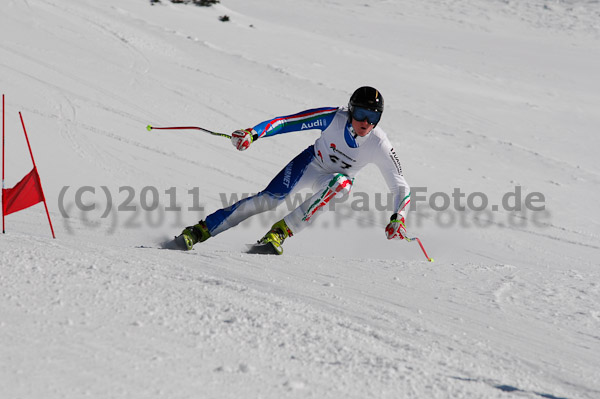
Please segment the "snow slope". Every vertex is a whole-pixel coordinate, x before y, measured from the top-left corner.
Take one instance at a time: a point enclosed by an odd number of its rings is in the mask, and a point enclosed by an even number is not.
[[[6,187],[11,187],[32,168],[17,112],[23,113],[58,238],[51,239],[42,204],[6,218],[7,232],[0,237],[0,380],[2,398],[278,398],[287,397],[342,398],[600,398],[600,212],[596,203],[600,189],[600,166],[597,161],[600,91],[600,4],[596,1],[493,0],[361,1],[228,0],[209,8],[134,0],[3,0],[0,15],[0,92],[6,94]],[[284,257],[244,255],[245,244],[258,239],[287,209],[258,216],[186,253],[156,249],[159,242],[238,196],[260,190],[289,159],[314,141],[319,132],[285,135],[255,143],[250,150],[240,154],[224,139],[192,131],[146,131],[145,125],[195,125],[226,132],[311,107],[344,105],[354,88],[366,84],[380,88],[387,102],[381,125],[395,144],[417,205],[407,220],[410,233],[420,237],[435,262],[427,263],[416,243],[386,241],[382,231],[390,212],[375,209],[386,187],[376,168],[366,168],[357,178],[353,190],[369,200],[368,207],[353,196],[334,213],[323,215],[309,231],[288,240]],[[546,209],[510,212],[530,194]]]

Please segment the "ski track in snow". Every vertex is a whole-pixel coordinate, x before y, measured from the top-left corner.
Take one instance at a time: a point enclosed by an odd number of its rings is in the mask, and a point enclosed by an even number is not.
[[[42,205],[7,217],[7,234],[0,236],[0,396],[10,398],[228,398],[251,397],[274,398],[600,398],[600,333],[599,212],[594,200],[600,181],[597,159],[598,52],[600,5],[597,1],[489,0],[282,2],[230,0],[211,7],[113,0],[66,3],[53,0],[9,1],[0,17],[0,34],[15,39],[0,43],[0,91],[7,94],[7,188],[30,166],[16,113],[23,110],[58,239],[50,240]],[[443,215],[458,218],[450,226],[424,202],[408,219],[409,230],[419,236],[436,262],[426,263],[416,243],[385,242],[382,229],[389,214],[338,210],[337,216],[323,215],[309,231],[288,240],[284,257],[245,255],[243,246],[259,237],[285,210],[259,216],[187,252],[157,249],[158,242],[220,206],[224,196],[257,192],[293,155],[313,142],[316,134],[284,135],[258,142],[245,153],[234,152],[227,140],[193,132],[146,132],[145,125],[198,125],[227,132],[272,117],[319,106],[342,105],[358,84],[379,86],[387,99],[382,125],[398,149],[408,181],[415,186],[451,193],[454,186],[488,195],[491,206],[516,186],[546,195],[547,217],[538,222],[535,214],[452,212]],[[156,187],[162,207],[170,203],[165,190],[177,188],[178,213],[140,211],[142,187]],[[386,192],[376,169],[366,169],[356,178],[356,191]],[[96,194],[87,193],[82,202],[96,205],[94,212],[78,211],[73,194],[81,186],[96,188]],[[125,185],[135,191],[134,214],[116,210],[125,197],[116,195]],[[196,187],[204,211],[187,211],[195,199],[185,193]],[[228,24],[217,20],[224,13],[232,18]]]

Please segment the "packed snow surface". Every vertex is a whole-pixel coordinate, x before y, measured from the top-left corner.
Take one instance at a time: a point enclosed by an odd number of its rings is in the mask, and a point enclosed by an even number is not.
[[[600,2],[588,0],[441,0],[421,1],[225,0],[211,7],[138,0],[3,0],[0,13],[0,93],[6,95],[5,187],[13,187],[32,167],[18,112],[22,112],[57,238],[52,240],[43,204],[6,216],[6,234],[0,236],[0,394],[1,398],[600,398],[600,164],[596,155],[600,146]],[[255,241],[293,207],[293,203],[249,220],[186,253],[159,249],[159,242],[236,199],[261,190],[288,161],[314,141],[319,131],[283,135],[255,142],[247,152],[237,152],[226,139],[195,130],[147,131],[146,126],[194,125],[225,133],[274,117],[316,107],[345,105],[355,87],[373,85],[384,95],[387,106],[380,125],[393,142],[413,191],[413,207],[407,220],[410,235],[419,237],[434,262],[428,263],[416,242],[385,240],[387,187],[375,166],[359,173],[349,200],[319,218],[312,227],[286,241],[284,257],[245,254],[246,245]]]

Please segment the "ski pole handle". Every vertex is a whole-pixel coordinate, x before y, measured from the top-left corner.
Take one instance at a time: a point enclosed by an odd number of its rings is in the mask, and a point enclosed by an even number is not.
[[[155,127],[151,125],[148,125],[147,128],[148,131],[155,130],[191,130],[189,129],[199,130],[211,134],[211,135],[225,137],[231,139],[232,136],[228,134],[217,132],[212,131],[201,127],[195,126],[181,126],[159,127]],[[258,134],[253,134],[253,141],[256,141],[258,138]]]
[[[411,242],[416,240],[418,243],[425,256],[429,262],[433,262],[434,260],[434,259],[429,257],[426,252],[423,245],[422,246],[421,240],[417,237],[405,237],[405,239],[407,242]]]

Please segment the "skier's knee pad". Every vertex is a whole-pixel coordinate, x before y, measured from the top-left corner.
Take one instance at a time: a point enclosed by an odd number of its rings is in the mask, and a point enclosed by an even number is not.
[[[304,214],[302,220],[308,222],[316,212],[327,205],[335,198],[339,199],[350,192],[353,180],[344,174],[338,173],[329,182],[326,188],[320,193],[315,194],[309,203],[309,205]]]
[[[334,195],[340,197],[350,192],[353,184],[353,179],[350,179],[348,176],[341,173],[337,173],[328,184],[328,188],[332,191]]]

